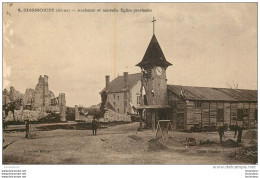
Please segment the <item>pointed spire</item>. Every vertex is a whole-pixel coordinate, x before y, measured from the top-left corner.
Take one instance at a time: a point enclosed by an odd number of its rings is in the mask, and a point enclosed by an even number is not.
[[[141,62],[136,65],[137,66],[142,67],[146,65],[150,64],[158,66],[167,67],[171,65],[173,65],[167,61],[157,40],[155,35],[153,35],[149,45],[143,58]]]

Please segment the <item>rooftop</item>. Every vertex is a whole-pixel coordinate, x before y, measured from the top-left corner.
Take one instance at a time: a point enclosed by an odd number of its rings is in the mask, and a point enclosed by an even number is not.
[[[180,94],[182,89],[184,95],[184,99],[193,100],[200,100],[219,101],[251,101],[255,102],[258,98],[257,97],[258,95],[257,90],[239,89],[220,88],[200,87],[189,86],[173,85],[168,85],[168,89],[172,92],[178,95]]]

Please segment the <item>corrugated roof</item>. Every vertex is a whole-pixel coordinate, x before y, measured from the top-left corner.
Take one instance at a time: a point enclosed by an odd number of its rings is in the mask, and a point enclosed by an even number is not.
[[[167,67],[171,65],[173,65],[167,61],[157,40],[155,35],[153,35],[148,47],[143,58],[141,62],[136,65],[136,66],[140,66],[140,67],[148,64],[152,64],[154,65]]]
[[[184,99],[193,100],[199,100],[218,101],[257,101],[257,90],[239,89],[218,88],[202,87],[184,86],[176,85],[168,85],[168,89],[172,92],[178,95],[180,95],[182,89],[184,93]]]
[[[108,88],[105,87],[100,93],[103,93],[101,92],[106,91],[108,93],[114,93],[121,92],[126,90],[124,87],[124,76],[118,76],[118,77],[114,79],[114,80],[110,82]],[[127,89],[131,89],[141,78],[141,73],[136,73],[134,74],[128,74],[128,87]]]

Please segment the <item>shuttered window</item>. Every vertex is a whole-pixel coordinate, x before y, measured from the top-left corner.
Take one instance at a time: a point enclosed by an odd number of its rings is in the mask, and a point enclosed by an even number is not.
[[[224,120],[224,109],[217,109],[217,121],[219,122],[223,122]]]

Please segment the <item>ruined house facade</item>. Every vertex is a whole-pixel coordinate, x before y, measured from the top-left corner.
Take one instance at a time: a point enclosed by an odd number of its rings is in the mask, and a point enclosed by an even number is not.
[[[257,90],[230,89],[226,88],[192,87],[190,86],[168,85],[166,71],[171,64],[167,61],[154,34],[141,62],[137,64],[141,69],[141,73],[137,74],[132,74],[124,73],[124,76],[119,76],[111,82],[109,82],[109,76],[106,77],[106,87],[99,93],[107,96],[106,102],[109,102],[114,108],[114,110],[120,113],[132,113],[133,105],[138,111],[138,112],[144,121],[146,126],[155,129],[158,120],[170,120],[175,130],[188,130],[194,128],[205,128],[214,127],[222,125],[232,126],[233,125],[239,125],[248,128],[256,127],[257,121]]]

